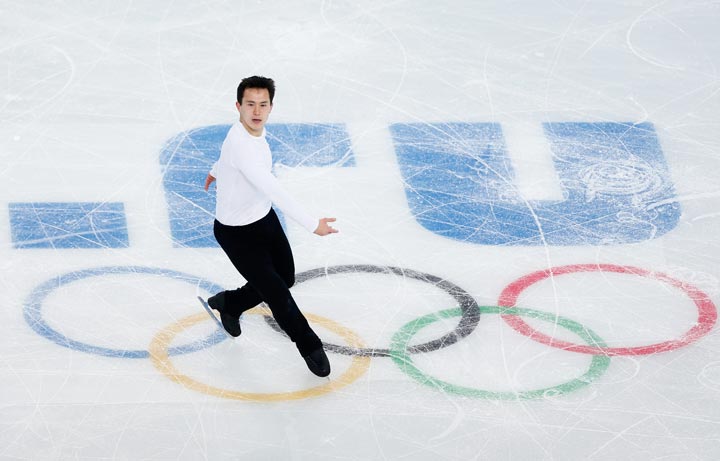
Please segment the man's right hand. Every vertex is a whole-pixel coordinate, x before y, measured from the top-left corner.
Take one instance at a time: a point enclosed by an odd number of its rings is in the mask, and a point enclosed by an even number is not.
[[[210,186],[216,179],[215,177],[210,174],[208,174],[206,179],[204,187],[205,191],[208,191]]]

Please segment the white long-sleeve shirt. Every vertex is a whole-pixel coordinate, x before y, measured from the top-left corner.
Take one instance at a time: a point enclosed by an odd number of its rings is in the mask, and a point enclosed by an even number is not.
[[[239,121],[232,125],[222,145],[219,159],[213,166],[210,174],[216,178],[217,195],[216,206],[216,218],[220,223],[231,226],[248,225],[266,216],[273,204],[311,233],[317,228],[319,220],[308,214],[283,187],[272,173],[272,158],[270,149],[265,136],[265,128],[258,138],[251,135]]]

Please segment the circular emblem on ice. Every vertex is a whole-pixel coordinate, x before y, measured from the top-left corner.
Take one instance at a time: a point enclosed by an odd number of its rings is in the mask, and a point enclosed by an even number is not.
[[[594,163],[582,169],[579,174],[581,181],[586,187],[586,201],[592,201],[598,194],[611,195],[636,195],[653,196],[661,192],[663,185],[663,178],[649,165],[641,160],[625,159],[610,162],[606,161]]]

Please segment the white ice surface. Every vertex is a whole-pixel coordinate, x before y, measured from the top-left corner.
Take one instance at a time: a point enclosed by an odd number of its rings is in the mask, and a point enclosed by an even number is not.
[[[59,345],[36,333],[23,318],[23,309],[35,287],[64,273],[107,266],[148,266],[190,274],[233,288],[242,282],[220,250],[179,248],[172,245],[159,156],[163,143],[183,130],[232,122],[236,116],[233,97],[239,79],[255,73],[274,77],[278,86],[272,123],[345,123],[357,165],[353,168],[301,168],[280,170],[282,181],[310,208],[338,218],[340,234],[320,239],[288,223],[298,271],[344,264],[396,266],[433,274],[464,288],[480,305],[495,306],[504,287],[525,274],[555,266],[598,263],[635,266],[692,284],[716,302],[720,299],[720,77],[720,3],[711,1],[319,1],[124,1],[0,1],[0,414],[0,459],[248,460],[714,460],[720,458],[720,337],[716,328],[689,345],[657,354],[611,357],[608,369],[588,385],[560,395],[514,400],[457,394],[417,382],[386,356],[361,360],[330,353],[334,371],[329,382],[310,375],[292,346],[255,315],[243,316],[244,335],[171,360],[178,372],[210,387],[194,390],[173,380],[149,359],[111,358]],[[443,238],[421,227],[411,214],[388,126],[394,123],[499,122],[517,137],[507,145],[538,151],[510,153],[513,161],[523,164],[520,188],[528,199],[557,199],[558,185],[536,126],[553,121],[650,121],[655,127],[682,212],[678,226],[657,239],[633,244],[600,246],[484,246]],[[145,350],[186,317],[203,313],[194,296],[207,294],[184,281],[140,273],[94,276],[58,287],[42,301],[45,322],[68,337],[98,347]],[[611,347],[634,347],[676,339],[697,322],[696,305],[680,290],[649,277],[592,273],[564,275],[537,283],[522,294],[517,305],[567,317],[593,330]],[[454,385],[494,392],[519,392],[552,386],[583,374],[593,356],[544,346],[512,330],[495,314],[483,314],[475,332],[455,345],[412,357],[419,370]],[[395,333],[410,321],[457,305],[439,289],[408,277],[352,273],[300,283],[292,290],[303,312],[328,319],[358,335],[369,347],[388,348]],[[13,247],[8,206],[20,202],[123,202],[130,244],[126,249],[21,249]],[[334,383],[360,362],[369,367],[355,382],[306,398],[272,402],[272,398]],[[213,333],[209,318],[176,334],[170,346],[186,344]],[[528,324],[567,342],[583,341],[557,323],[527,319]],[[431,340],[455,327],[450,317],[421,329],[412,341]],[[339,331],[318,324],[318,333],[327,341],[345,344]],[[258,402],[233,399],[249,393],[265,393]]]

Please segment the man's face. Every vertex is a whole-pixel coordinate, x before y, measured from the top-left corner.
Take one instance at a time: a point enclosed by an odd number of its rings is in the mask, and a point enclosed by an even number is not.
[[[272,105],[270,101],[269,92],[267,89],[253,88],[246,88],[243,94],[242,103],[236,102],[236,106],[240,115],[240,120],[243,125],[250,134],[256,136],[261,136],[265,124],[272,109]]]

